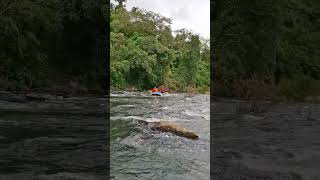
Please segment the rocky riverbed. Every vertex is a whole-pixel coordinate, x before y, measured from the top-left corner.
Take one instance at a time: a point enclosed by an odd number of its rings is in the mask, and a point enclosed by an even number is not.
[[[222,180],[298,180],[320,180],[320,174],[320,105],[308,103],[279,103],[257,102],[250,102],[230,100],[216,100],[211,105],[212,116],[211,127],[211,136],[213,144],[214,157],[211,159],[212,171],[211,178]]]
[[[107,133],[106,109],[108,106],[106,97],[68,97],[38,94],[21,95],[2,92],[0,95],[0,180],[22,180],[27,179],[48,180],[63,179],[61,180],[106,179],[107,175]]]

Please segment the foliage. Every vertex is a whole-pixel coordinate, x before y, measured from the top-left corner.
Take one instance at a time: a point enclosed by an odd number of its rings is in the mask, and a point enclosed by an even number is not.
[[[104,0],[76,0],[72,1],[54,0],[2,0],[0,5],[0,80],[6,84],[13,84],[6,87],[2,85],[2,89],[20,90],[51,86],[53,82],[63,81],[66,79],[73,80],[97,82],[93,85],[89,83],[85,86],[103,86],[97,80],[99,75],[105,71],[104,63],[105,59],[97,56],[98,55],[95,51],[104,46],[101,42],[106,35],[105,30],[105,17],[107,12],[102,9],[106,7]]]
[[[122,5],[112,5],[110,21],[111,31],[110,52],[111,62],[110,66],[111,72],[111,84],[113,88],[121,89],[125,89],[129,87],[136,87],[144,90],[160,84],[166,85],[175,90],[185,90],[186,86],[191,86],[199,88],[203,91],[208,90],[209,84],[209,61],[210,53],[208,40],[202,40],[199,36],[184,29],[177,31],[174,38],[170,25],[172,20],[155,13],[135,8],[128,12]]]
[[[215,87],[214,88],[215,95],[222,95],[239,96],[234,93],[240,89],[239,82],[245,82],[249,80],[257,81],[261,84],[269,84],[270,87],[275,87],[273,93],[267,96],[281,96],[287,99],[299,99],[304,96],[311,95],[320,95],[316,90],[319,82],[320,75],[320,42],[319,23],[320,5],[317,1],[295,0],[276,1],[258,0],[249,1],[247,0],[241,1],[227,0],[223,1],[219,0],[214,0],[211,5],[215,8],[212,14],[213,32],[213,50],[214,63],[213,67]],[[306,81],[310,84],[301,83]],[[310,92],[305,90],[310,88]]]

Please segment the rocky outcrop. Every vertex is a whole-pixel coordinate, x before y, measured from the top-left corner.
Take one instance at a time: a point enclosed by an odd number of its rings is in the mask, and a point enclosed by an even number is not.
[[[153,124],[150,128],[155,131],[168,132],[172,133],[179,136],[185,137],[189,139],[195,139],[193,140],[199,139],[198,135],[197,135],[192,131],[184,127],[180,124],[173,122],[164,121],[160,121]]]

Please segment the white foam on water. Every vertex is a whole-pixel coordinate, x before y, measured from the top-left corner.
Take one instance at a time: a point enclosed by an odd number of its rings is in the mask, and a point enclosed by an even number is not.
[[[200,115],[201,114],[188,110],[184,110],[186,111],[182,111],[187,115],[190,116],[194,116],[199,117]]]
[[[110,116],[110,120],[116,120],[121,118],[121,116]]]
[[[129,119],[138,120],[144,120],[146,119],[141,117],[135,116],[110,116],[110,120],[118,120],[120,119],[125,120],[129,120],[127,119],[131,120]]]
[[[122,92],[118,93],[110,93],[110,97],[122,97],[129,96],[127,97],[134,96],[139,96],[140,94],[133,92]]]
[[[118,107],[135,107],[135,105],[118,105]]]
[[[126,119],[124,120],[129,119],[142,120],[143,120],[144,122],[145,118],[137,116],[123,116],[125,117],[121,117],[121,119]]]
[[[148,118],[143,121],[150,122],[155,122],[166,121],[164,119],[156,118]]]
[[[210,121],[210,115],[206,116],[208,115],[204,115],[200,117],[204,117],[203,118]]]
[[[122,96],[124,95],[116,94],[110,94],[110,97],[117,97]]]
[[[139,120],[147,122],[153,122],[168,121],[178,121],[177,119],[169,118],[171,117],[161,118],[154,117],[148,118],[136,116],[111,116],[110,119],[113,120],[121,119],[126,120]]]

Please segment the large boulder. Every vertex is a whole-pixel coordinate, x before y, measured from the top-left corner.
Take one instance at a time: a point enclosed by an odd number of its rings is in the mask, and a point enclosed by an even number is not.
[[[173,133],[173,134],[195,140],[199,138],[194,132],[188,129],[187,129],[180,124],[173,122],[164,121],[160,121],[153,124],[152,125],[150,128],[155,131],[168,132]]]

